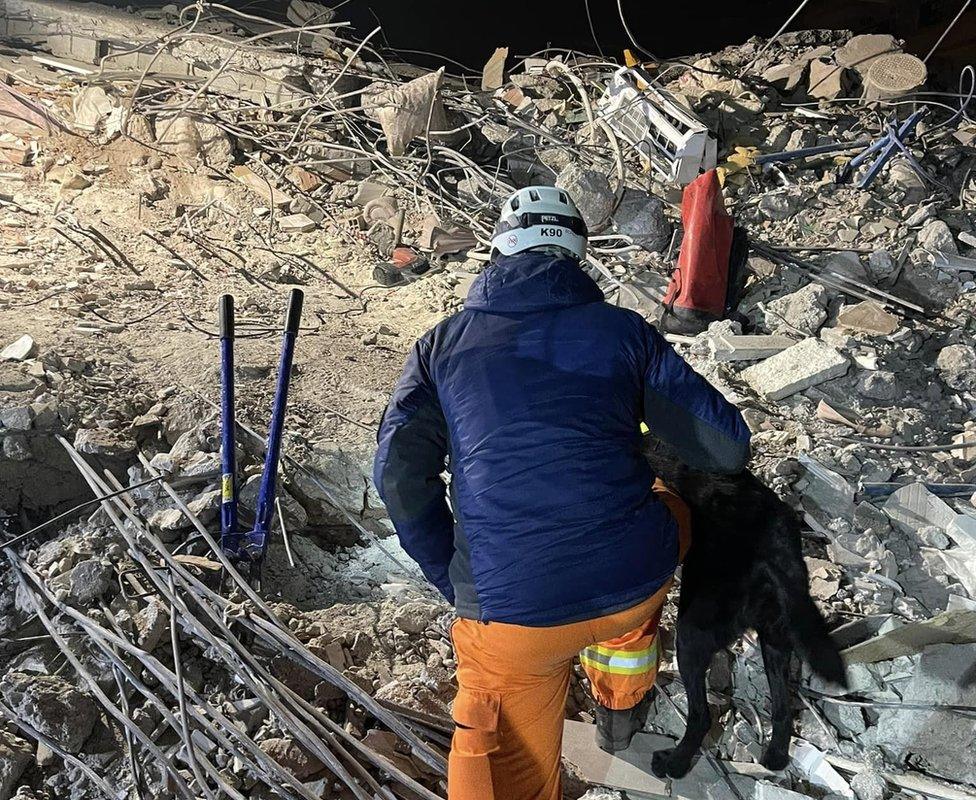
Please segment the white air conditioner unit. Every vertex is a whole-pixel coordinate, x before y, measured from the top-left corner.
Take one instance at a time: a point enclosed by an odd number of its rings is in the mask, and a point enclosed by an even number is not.
[[[639,151],[646,165],[655,169],[667,179],[682,186],[687,185],[703,172],[715,167],[717,160],[717,142],[702,121],[676,101],[670,93],[652,86],[650,75],[640,68],[624,67],[616,72],[600,102],[602,116],[615,132]]]

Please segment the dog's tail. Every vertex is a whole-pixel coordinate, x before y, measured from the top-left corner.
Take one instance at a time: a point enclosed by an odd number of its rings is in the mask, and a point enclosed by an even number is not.
[[[790,633],[794,646],[804,660],[817,675],[826,680],[847,687],[847,679],[845,666],[837,645],[831,637],[824,619],[807,590],[806,569],[801,576],[778,575],[776,582],[783,598]]]

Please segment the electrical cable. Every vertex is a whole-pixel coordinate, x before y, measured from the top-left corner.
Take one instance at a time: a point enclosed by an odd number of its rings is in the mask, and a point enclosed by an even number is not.
[[[639,44],[636,40],[627,23],[622,6],[622,0],[617,0],[618,14],[623,27],[628,39],[633,47],[637,50],[643,53],[652,60],[657,61],[661,60],[651,52]]]
[[[766,43],[746,66],[742,71],[742,75],[749,71],[755,63],[769,48],[805,8],[810,0],[803,0],[793,13],[780,28]]]
[[[593,41],[601,57],[606,57],[596,35],[595,29],[590,6],[590,0],[584,0],[585,9],[589,27]]]
[[[962,7],[936,42],[924,58],[922,63],[927,63],[928,60],[939,47],[971,4],[972,0],[966,0]]]

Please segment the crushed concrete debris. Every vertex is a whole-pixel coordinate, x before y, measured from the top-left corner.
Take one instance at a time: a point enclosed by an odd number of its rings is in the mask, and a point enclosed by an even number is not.
[[[40,732],[54,740],[69,753],[78,753],[93,730],[97,719],[96,705],[91,698],[60,678],[52,676],[9,671],[0,680],[0,694],[9,708]]]
[[[811,282],[801,289],[772,301],[767,306],[767,325],[773,332],[794,333],[798,332],[809,335],[815,335],[826,320],[828,293],[824,286]]]
[[[876,301],[867,300],[852,306],[844,308],[837,316],[837,324],[855,331],[882,336],[892,335],[900,326],[900,320],[894,315],[888,312]]]
[[[744,380],[754,389],[771,400],[780,400],[796,393],[843,375],[848,371],[849,363],[845,357],[818,339],[806,339],[756,365],[749,367],[741,373]]]
[[[27,741],[5,731],[0,733],[0,800],[10,800],[19,784],[19,779],[34,759],[34,747]]]
[[[719,334],[709,338],[709,345],[713,358],[717,361],[726,362],[762,360],[777,354],[794,344],[795,340],[785,336],[769,335],[737,335],[733,334],[725,335]]]
[[[262,666],[337,725],[292,730],[239,661],[178,612],[177,641],[191,698],[192,737],[215,771],[244,796],[263,797],[294,778],[322,796],[345,796],[325,743],[339,736],[378,784],[369,794],[445,794],[437,760],[418,756],[449,734],[454,662],[448,629],[451,618],[394,540],[370,474],[376,424],[412,341],[457,308],[488,259],[487,243],[502,196],[535,181],[561,185],[579,202],[593,235],[586,267],[612,301],[655,321],[682,242],[675,174],[648,165],[620,131],[587,119],[615,78],[606,60],[570,54],[515,63],[500,46],[481,74],[460,77],[399,63],[332,24],[343,11],[293,0],[286,15],[300,30],[244,42],[237,13],[207,3],[199,40],[177,27],[178,9],[76,7],[53,0],[9,0],[0,27],[9,46],[0,56],[7,78],[0,101],[0,190],[7,247],[0,261],[0,533],[5,541],[91,498],[91,487],[54,436],[71,441],[108,487],[130,487],[109,509],[142,537],[131,547],[105,507],[88,506],[15,548],[23,565],[0,572],[0,697],[15,717],[0,734],[0,800],[26,780],[22,800],[85,797],[102,778],[116,795],[132,789],[124,725],[53,643],[55,632],[88,644],[79,658],[112,705],[121,702],[110,655],[80,628],[80,616],[159,659],[160,676],[135,667],[164,702],[132,694],[129,719],[168,749],[172,772],[145,756],[144,790],[161,795],[189,780],[184,796],[199,794],[179,731],[162,711],[177,712],[166,576],[216,580],[215,558],[173,496],[151,479],[158,473],[208,532],[217,531],[220,505],[219,441],[208,404],[216,400],[215,300],[220,291],[234,291],[251,331],[236,366],[246,423],[265,418],[281,292],[301,284],[315,313],[298,355],[281,496],[288,546],[276,530],[261,584],[278,622],[310,655],[299,665],[283,656],[281,639],[263,640]],[[797,720],[795,775],[758,773],[767,697],[757,647],[742,642],[711,669],[710,688],[722,707],[722,733],[710,752],[733,766],[735,791],[704,761],[673,796],[713,800],[775,794],[870,800],[924,794],[950,800],[971,797],[976,778],[963,755],[974,746],[972,718],[940,707],[976,705],[958,676],[974,661],[970,616],[976,609],[976,360],[971,323],[976,307],[976,251],[971,112],[931,105],[924,142],[905,140],[928,178],[897,154],[867,188],[835,179],[859,148],[757,164],[773,153],[882,137],[878,106],[848,97],[886,91],[871,69],[903,48],[892,36],[821,30],[788,33],[660,67],[657,85],[698,120],[723,176],[723,200],[753,244],[736,313],[699,336],[675,338],[680,353],[742,409],[754,434],[754,472],[804,513],[812,593],[834,623],[850,664],[851,695],[801,677],[809,707]],[[681,734],[687,701],[665,665],[647,730],[672,738]],[[392,286],[378,286],[373,272],[398,246],[422,258]],[[261,450],[251,442],[240,452],[242,500],[253,507]],[[219,713],[250,738],[238,755],[217,739]],[[204,598],[236,630],[260,611]],[[575,675],[567,714],[577,725],[593,707]],[[51,627],[12,634],[34,614],[34,600],[53,614]],[[423,741],[397,725],[400,712],[440,738]],[[646,772],[614,772],[639,796]],[[97,766],[87,778],[52,747]],[[107,67],[113,80],[94,84],[76,78]],[[616,798],[618,790],[591,789],[591,798]],[[589,724],[575,734],[591,748]]]
[[[0,352],[0,361],[23,361],[34,355],[36,351],[36,344],[30,335],[25,334],[8,345]]]

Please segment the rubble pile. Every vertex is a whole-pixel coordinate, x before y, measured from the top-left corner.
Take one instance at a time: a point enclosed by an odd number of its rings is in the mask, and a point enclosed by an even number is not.
[[[709,681],[722,724],[711,750],[736,776],[702,765],[702,786],[675,790],[680,796],[794,798],[976,797],[972,664],[976,661],[976,269],[974,72],[964,70],[958,92],[929,91],[924,72],[891,36],[805,30],[651,66],[636,87],[669,111],[669,147],[638,140],[626,76],[603,58],[552,50],[516,58],[500,47],[479,76],[421,69],[378,47],[378,30],[356,40],[330,8],[295,0],[285,25],[209,3],[126,12],[45,0],[8,0],[0,28],[8,44],[0,55],[0,228],[0,510],[7,543],[0,612],[5,657],[0,689],[0,797],[88,797],[139,787],[147,796],[440,797],[453,671],[448,608],[431,596],[394,541],[370,476],[375,426],[413,338],[457,309],[489,257],[488,241],[501,200],[512,189],[538,182],[563,187],[578,201],[591,232],[585,267],[613,301],[655,322],[683,240],[679,206],[687,172],[717,167],[727,208],[751,242],[746,282],[732,314],[696,336],[670,336],[680,353],[741,408],[754,435],[753,470],[803,514],[812,592],[834,627],[851,672],[847,693],[803,676],[793,764],[783,775],[760,771],[768,703],[758,646],[748,641],[713,664]],[[227,291],[238,296],[240,420],[247,426],[267,416],[280,294],[298,283],[307,293],[282,465],[284,534],[275,534],[260,594],[232,574],[211,537],[219,507],[219,442],[210,407],[217,400],[216,297]],[[677,737],[686,706],[679,680],[665,667],[647,731]],[[256,496],[261,436],[254,431],[241,455],[244,506]],[[590,708],[578,678],[567,715],[584,720]],[[611,785],[591,797],[620,797]]]
[[[290,605],[269,606],[232,567],[205,526],[219,508],[213,470],[200,471],[208,452],[192,453],[178,477],[172,465],[181,444],[204,433],[195,429],[168,452],[142,461],[143,475],[133,475],[124,500],[63,437],[65,451],[101,501],[95,514],[20,557],[8,546],[4,580],[13,603],[5,609],[5,672],[0,681],[0,712],[9,724],[3,754],[4,798],[19,784],[51,797],[85,796],[96,789],[111,796],[134,789],[152,796],[198,797],[218,790],[231,796],[370,797],[385,782],[399,783],[424,798],[442,790],[443,756],[403,722],[415,708],[441,726],[450,696],[451,650],[445,631],[446,605],[421,599],[403,603],[340,605],[307,616]],[[73,671],[70,681],[59,667],[68,663]],[[221,578],[231,585],[219,593]]]

